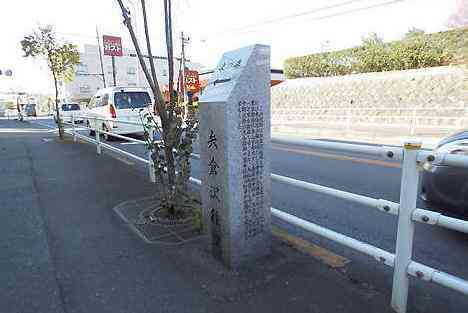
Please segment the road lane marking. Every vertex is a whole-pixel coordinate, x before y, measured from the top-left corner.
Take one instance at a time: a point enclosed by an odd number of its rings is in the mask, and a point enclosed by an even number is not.
[[[277,227],[273,226],[272,229],[272,233],[281,240],[291,245],[298,250],[309,255],[334,269],[341,268],[345,266],[352,261],[344,257],[334,253],[326,249],[311,243],[301,238],[292,235],[281,229]]]
[[[124,142],[120,143],[120,145],[145,145],[145,143],[133,142]]]
[[[275,149],[290,152],[301,154],[314,156],[331,159],[343,161],[349,161],[357,163],[372,165],[385,167],[392,168],[401,168],[401,164],[397,163],[390,162],[379,160],[370,159],[354,157],[329,153],[310,151],[296,148],[292,148],[277,144],[272,144],[272,148]]]
[[[16,128],[1,128],[0,131],[0,133],[41,133],[47,133],[51,132],[50,130],[35,128],[20,128],[22,129]]]
[[[32,124],[36,124],[41,126],[46,127],[53,130],[54,131],[58,130],[58,129],[54,124],[54,126],[44,123],[32,120],[28,121],[32,123]]]

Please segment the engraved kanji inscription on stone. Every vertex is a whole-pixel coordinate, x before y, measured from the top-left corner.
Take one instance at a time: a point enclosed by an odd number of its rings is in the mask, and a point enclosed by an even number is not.
[[[212,157],[208,165],[209,165],[209,175],[216,175],[218,174],[217,170],[220,168],[216,161],[214,156],[212,156]]]
[[[242,165],[243,187],[244,199],[243,203],[244,215],[245,237],[246,239],[254,237],[263,232],[264,224],[264,217],[259,213],[263,210],[264,194],[262,181],[263,167],[263,136],[264,122],[263,111],[258,102],[254,100],[249,101],[240,101],[238,104],[239,121],[239,126],[241,134],[242,154],[243,166]]]

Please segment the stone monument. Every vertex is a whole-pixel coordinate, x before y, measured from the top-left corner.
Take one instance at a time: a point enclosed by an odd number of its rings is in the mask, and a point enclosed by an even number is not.
[[[271,249],[270,179],[270,47],[262,45],[254,45],[233,51],[224,54],[199,101],[200,115],[200,138],[203,215],[209,245],[214,256],[220,259],[229,267],[235,268],[268,254]]]

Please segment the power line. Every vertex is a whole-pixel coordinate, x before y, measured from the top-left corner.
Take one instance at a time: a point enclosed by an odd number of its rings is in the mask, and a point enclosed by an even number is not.
[[[299,17],[308,15],[330,9],[336,8],[347,5],[353,3],[365,1],[369,1],[367,0],[350,0],[345,2],[344,2],[333,5],[322,7],[315,9],[303,12],[285,16],[279,17],[272,19],[254,23],[241,27],[228,30],[228,32],[234,32],[258,26],[275,23],[284,20],[291,19]]]
[[[243,34],[255,32],[258,30],[253,30],[242,32],[242,30],[254,27],[278,22],[284,20],[302,16],[336,7],[342,6],[352,3],[350,2],[367,1],[365,0],[354,0],[331,6],[319,8],[315,10],[296,14],[257,23],[252,24],[242,27],[225,31],[205,37],[205,39],[209,37],[219,36],[224,34],[231,33],[238,33]],[[334,17],[348,14],[360,11],[363,11],[393,4],[398,2],[402,2],[406,0],[393,0],[377,4],[344,11],[328,15],[321,16],[306,20],[310,22],[321,20]]]
[[[343,15],[360,11],[363,11],[379,7],[390,5],[399,2],[407,1],[405,0],[391,0],[393,1],[389,1],[369,6],[353,9],[346,11],[341,12],[334,14],[323,16],[308,20],[309,21],[315,21],[333,17]]]
[[[67,37],[73,37],[88,38],[92,38],[93,40],[97,37],[94,35],[83,34],[75,33],[71,33],[55,32],[59,35]]]

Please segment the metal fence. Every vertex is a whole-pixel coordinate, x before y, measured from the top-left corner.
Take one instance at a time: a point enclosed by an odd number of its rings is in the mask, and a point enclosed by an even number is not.
[[[443,107],[438,109],[432,108],[417,107],[407,108],[392,108],[384,107],[366,108],[339,107],[335,108],[308,108],[298,112],[297,116],[292,116],[289,121],[283,118],[284,110],[277,111],[272,113],[273,117],[272,126],[294,126],[294,124],[307,122],[312,125],[318,125],[343,128],[346,132],[354,129],[377,128],[382,128],[406,130],[408,134],[413,135],[420,131],[453,131],[468,127],[468,107]]]
[[[290,184],[303,189],[329,195],[361,204],[398,217],[397,239],[395,255],[389,252],[304,220],[279,210],[272,208],[272,214],[282,220],[368,255],[380,262],[394,268],[391,306],[399,313],[406,312],[409,284],[409,275],[413,276],[425,281],[436,283],[468,295],[468,281],[416,262],[412,260],[414,229],[415,222],[442,227],[461,232],[468,233],[468,222],[445,216],[439,213],[416,207],[418,197],[420,168],[423,163],[436,161],[440,164],[468,168],[468,157],[464,156],[445,153],[437,154],[427,151],[421,150],[421,143],[415,142],[406,142],[403,148],[379,146],[372,146],[309,140],[308,141],[273,138],[273,142],[299,145],[311,148],[332,150],[349,153],[359,153],[402,163],[402,172],[400,196],[400,203],[355,194],[274,174],[272,174],[272,180],[280,182]]]
[[[271,208],[272,215],[281,220],[365,254],[386,265],[394,268],[391,305],[397,313],[406,313],[409,284],[409,276],[413,276],[424,281],[436,283],[464,294],[468,296],[468,281],[419,263],[412,260],[413,243],[415,223],[419,223],[446,228],[468,234],[468,221],[452,218],[436,212],[416,207],[419,190],[418,186],[421,166],[426,162],[457,167],[468,168],[468,157],[464,156],[445,153],[434,153],[421,149],[421,142],[406,142],[403,147],[374,146],[313,140],[297,140],[278,138],[272,138],[272,142],[286,144],[292,144],[314,149],[322,149],[331,150],[343,153],[359,153],[374,157],[402,163],[402,169],[400,199],[399,203],[381,199],[377,199],[307,182],[288,177],[275,174],[271,174],[271,179],[277,182],[294,186],[312,192],[324,194],[357,203],[398,217],[396,248],[395,253],[390,252],[323,227],[285,212],[276,208]],[[65,131],[74,137],[75,142],[78,138],[96,145],[97,153],[101,154],[102,148],[106,149],[144,163],[148,166],[150,181],[155,182],[152,160],[150,156],[146,159],[117,148],[101,141],[100,134],[106,134],[134,142],[144,144],[145,142],[137,139],[108,132],[98,128],[83,127],[95,132],[94,138],[80,134],[76,128],[73,117],[71,123],[65,123],[72,126]],[[92,119],[143,126],[140,123],[87,116],[79,116],[88,120]],[[191,177],[190,181],[197,185],[202,185],[202,180]],[[195,158],[201,158],[196,154],[191,154]]]

